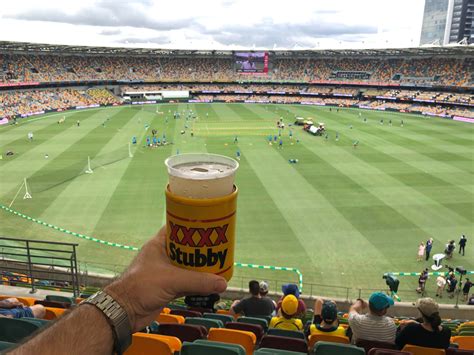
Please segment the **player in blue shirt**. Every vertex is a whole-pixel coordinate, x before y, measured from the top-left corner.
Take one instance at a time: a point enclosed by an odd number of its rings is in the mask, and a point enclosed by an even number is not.
[[[153,136],[153,146],[156,146],[157,144],[157,140],[156,136]]]
[[[237,150],[236,153],[236,159],[239,160],[240,160],[241,154],[240,150]]]
[[[283,142],[281,138],[279,141],[279,148],[282,148]]]
[[[132,144],[135,145],[136,145],[137,141],[136,136],[133,136],[132,139]]]
[[[150,146],[150,138],[148,135],[146,138],[146,145],[149,146]]]

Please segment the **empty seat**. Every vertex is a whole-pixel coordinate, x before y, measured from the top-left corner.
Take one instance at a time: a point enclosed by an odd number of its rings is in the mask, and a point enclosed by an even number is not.
[[[160,313],[157,319],[155,320],[160,324],[172,323],[175,324],[183,324],[185,323],[185,319],[183,316],[175,315],[170,314]]]
[[[202,313],[194,311],[189,310],[177,309],[172,309],[171,311],[170,309],[170,314],[174,315],[178,315],[182,316],[186,318],[191,317],[202,317]]]
[[[236,322],[240,322],[252,324],[258,324],[262,326],[265,332],[268,328],[268,322],[266,319],[254,317],[248,317],[242,316],[244,317],[239,317]]]
[[[466,350],[453,348],[449,348],[445,350],[446,354],[447,355],[473,355],[474,353],[474,351],[470,350]]]
[[[474,336],[454,336],[456,337],[452,337],[451,341],[454,343],[456,343],[459,345],[459,349],[468,350],[474,350]]]
[[[306,341],[302,339],[292,338],[282,336],[270,335],[264,335],[260,343],[260,347],[265,348],[271,348],[291,351],[300,352],[307,352],[308,348]]]
[[[181,349],[180,355],[245,355],[246,353],[245,349],[241,345],[235,344],[231,344],[219,342],[202,340],[196,340],[194,343],[184,342]]]
[[[246,323],[232,322],[228,322],[225,326],[225,328],[230,329],[234,329],[238,330],[249,331],[255,334],[256,336],[256,342],[259,343],[264,334],[264,331],[262,326],[261,325]]]
[[[256,341],[256,336],[251,332],[244,331],[231,329],[215,328],[210,328],[208,335],[208,340],[241,345],[245,350],[247,355],[252,355],[254,349]]]
[[[235,320],[233,316],[224,314],[210,313],[204,313],[203,316],[205,318],[213,319],[217,319],[222,321],[224,325],[228,322],[232,322]]]
[[[372,347],[367,353],[367,355],[411,355],[411,353],[409,352],[401,351],[393,349],[379,348]]]
[[[178,338],[174,337],[166,336],[162,335],[141,333],[135,333],[132,337],[132,343],[128,349],[124,353],[124,355],[138,355],[149,354],[172,355],[177,351],[181,350],[181,342]]]
[[[373,348],[384,349],[396,349],[396,348],[395,344],[391,343],[375,341],[362,339],[358,339],[356,342],[356,346],[364,348],[366,352],[370,352],[368,351]]]
[[[207,313],[214,313],[214,310],[212,309],[200,307],[189,307],[188,305],[187,309],[189,310],[198,312],[202,314]]]
[[[287,337],[301,339],[305,340],[305,336],[303,332],[290,330],[273,328],[269,328],[267,332],[268,335],[273,335]]]
[[[325,334],[312,334],[314,335],[310,335],[308,342],[309,350],[313,349],[313,348],[316,343],[321,341],[334,343],[349,344],[350,342],[348,337],[344,336],[333,335]]]
[[[414,355],[445,355],[445,350],[443,349],[439,349],[426,347],[422,347],[408,344],[404,346],[402,350],[408,352],[412,353]]]
[[[0,341],[8,342],[13,343],[20,342],[23,338],[27,337],[41,327],[37,324],[35,324],[17,319],[6,318],[0,317]]]
[[[173,336],[179,338],[183,342],[185,341],[192,342],[198,339],[206,339],[207,335],[207,330],[204,326],[200,325],[186,324],[174,324],[168,323],[170,324],[161,324],[158,329],[158,333],[162,335]]]
[[[268,348],[260,348],[254,352],[254,355],[271,355],[269,354],[278,355],[305,355],[307,354],[305,351],[305,353],[290,351],[278,349]]]
[[[314,354],[317,355],[365,355],[365,350],[354,345],[327,342],[323,341],[318,341],[314,347]]]
[[[72,298],[58,295],[46,295],[45,300],[47,301],[51,301],[64,303],[73,304],[74,302]]]
[[[46,311],[44,319],[51,320],[57,319],[58,318],[63,315],[63,313],[67,310],[63,308],[47,307],[46,307],[45,311]]]
[[[193,317],[191,318],[187,318],[185,321],[186,324],[194,324],[201,325],[205,326],[208,330],[211,328],[223,328],[224,326],[222,322],[222,321],[214,319],[203,318],[197,317]]]

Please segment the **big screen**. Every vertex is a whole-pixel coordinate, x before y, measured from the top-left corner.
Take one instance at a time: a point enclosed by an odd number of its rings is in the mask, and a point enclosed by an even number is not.
[[[235,52],[235,65],[237,72],[244,73],[268,73],[268,52]]]

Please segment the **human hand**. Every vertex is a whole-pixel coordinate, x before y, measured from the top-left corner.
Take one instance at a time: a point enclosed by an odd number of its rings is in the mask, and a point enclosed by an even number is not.
[[[164,226],[156,236],[146,243],[128,268],[120,278],[105,288],[106,292],[112,296],[127,312],[133,332],[139,331],[152,322],[161,308],[173,299],[188,295],[208,295],[214,293],[221,293],[226,290],[227,284],[224,278],[214,274],[192,271],[176,267],[171,264],[167,255],[165,246],[166,230]]]

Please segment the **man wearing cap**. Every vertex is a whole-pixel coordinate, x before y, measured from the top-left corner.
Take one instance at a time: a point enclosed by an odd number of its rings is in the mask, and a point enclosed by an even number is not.
[[[358,299],[351,307],[349,311],[349,317],[348,321],[353,333],[352,342],[355,343],[358,339],[362,339],[383,342],[394,343],[397,328],[392,318],[386,316],[388,308],[394,304],[394,301],[388,296],[381,292],[375,292],[370,296],[368,304],[363,299]],[[369,312],[366,314],[362,314],[362,311],[368,308]]]
[[[282,301],[285,296],[291,294],[295,296],[297,298],[298,302],[298,308],[297,315],[299,316],[303,316],[306,312],[306,306],[305,304],[299,297],[300,294],[298,286],[295,284],[283,284],[282,287],[283,297],[281,298],[277,304],[277,312],[280,310]]]
[[[320,298],[315,300],[314,309],[314,314],[313,323],[310,327],[310,335],[317,334],[337,335],[344,336],[346,335],[345,329],[341,326],[339,326],[337,315],[337,307],[335,302],[330,300],[324,300]]]
[[[400,329],[401,329],[396,338],[396,344],[399,349],[401,349],[407,344],[425,347],[445,349],[449,347],[450,343],[451,331],[449,328],[441,326],[441,321],[438,304],[431,298],[420,298],[414,305],[420,311],[422,318],[422,322],[418,322],[413,320],[406,321],[400,325]]]
[[[266,281],[262,281],[259,283],[260,291],[259,290],[260,297],[264,298],[265,297],[270,299],[274,305],[275,309],[276,309],[277,306],[275,301],[268,297],[267,296],[269,289],[268,283]],[[272,315],[275,315],[275,311],[274,311]]]
[[[297,331],[303,331],[303,324],[301,320],[296,317],[298,310],[298,300],[293,294],[289,294],[282,299],[280,313],[281,311],[281,316],[274,317],[271,319],[269,327],[273,328]]]
[[[273,313],[275,308],[272,300],[267,297],[260,297],[260,286],[258,281],[253,280],[249,282],[249,287],[250,297],[245,298],[239,301],[235,301],[232,306],[230,310],[231,314],[239,314],[243,313],[244,315],[249,317],[260,316],[269,316]]]

